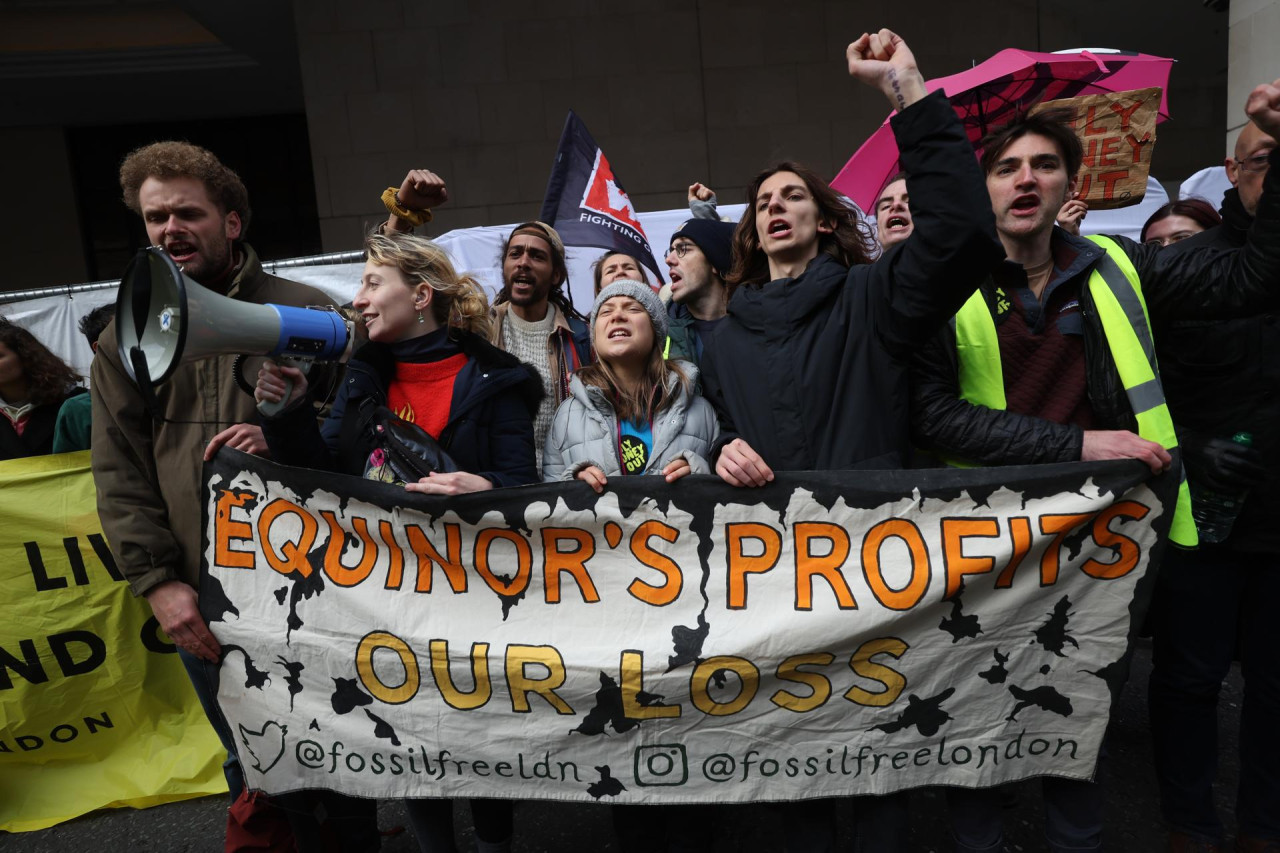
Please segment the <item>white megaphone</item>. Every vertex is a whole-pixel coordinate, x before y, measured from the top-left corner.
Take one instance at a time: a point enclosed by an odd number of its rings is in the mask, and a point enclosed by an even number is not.
[[[324,307],[300,308],[282,305],[249,303],[220,295],[187,278],[173,260],[160,247],[150,247],[139,251],[123,275],[116,303],[116,322],[120,356],[129,374],[146,397],[153,398],[152,389],[167,380],[181,362],[222,354],[250,354],[277,357],[305,370],[315,361],[347,361],[354,343],[353,325],[337,312]],[[279,404],[259,403],[259,409],[268,415],[276,413],[289,400],[288,388]]]

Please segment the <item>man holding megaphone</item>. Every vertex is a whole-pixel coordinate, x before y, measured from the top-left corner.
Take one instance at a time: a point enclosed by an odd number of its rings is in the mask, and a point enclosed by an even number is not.
[[[242,793],[243,781],[232,736],[216,706],[219,645],[200,614],[197,599],[201,562],[202,462],[223,444],[245,452],[268,455],[252,397],[238,386],[233,368],[234,356],[214,347],[181,355],[184,337],[190,351],[192,336],[179,336],[178,352],[149,377],[137,375],[139,365],[121,354],[120,341],[140,340],[146,327],[156,322],[156,311],[137,310],[121,315],[103,332],[92,368],[93,424],[93,465],[100,519],[113,553],[133,592],[146,598],[163,631],[177,647],[206,712],[229,754],[224,770],[233,800]],[[202,306],[181,294],[181,307],[159,313],[180,323],[207,320],[191,334],[218,335],[218,320],[229,330],[241,320],[220,320],[219,313],[244,305],[325,306],[332,301],[317,289],[266,274],[254,250],[242,240],[251,220],[247,193],[238,175],[205,149],[183,142],[166,141],[147,145],[126,156],[119,174],[125,203],[143,219],[152,248],[150,267],[219,295]],[[121,291],[132,287],[133,267]],[[146,288],[159,286],[147,278]]]

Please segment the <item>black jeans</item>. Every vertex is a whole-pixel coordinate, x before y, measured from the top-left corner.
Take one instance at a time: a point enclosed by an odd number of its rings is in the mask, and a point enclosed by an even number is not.
[[[1240,776],[1236,810],[1239,834],[1280,840],[1280,627],[1276,622],[1276,606],[1280,599],[1280,555],[1245,554],[1209,544],[1194,552],[1170,548],[1160,569],[1152,611],[1154,667],[1148,688],[1155,763],[1164,814],[1170,824],[1180,830],[1211,838],[1222,838],[1225,829],[1213,806],[1212,786],[1217,772],[1217,706],[1221,684],[1228,673],[1239,640],[1245,685],[1240,730]]]

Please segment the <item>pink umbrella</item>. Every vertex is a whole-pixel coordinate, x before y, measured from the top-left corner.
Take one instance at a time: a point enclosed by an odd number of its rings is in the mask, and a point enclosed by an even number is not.
[[[1057,53],[1041,53],[1009,48],[964,72],[926,82],[929,92],[941,89],[948,95],[975,148],[988,131],[1009,121],[1017,112],[1040,102],[1091,94],[1157,87],[1163,90],[1158,122],[1168,119],[1167,80],[1174,60],[1150,55],[1099,49]],[[887,119],[845,164],[830,186],[848,196],[863,209],[869,212],[888,178],[899,171],[897,146]]]

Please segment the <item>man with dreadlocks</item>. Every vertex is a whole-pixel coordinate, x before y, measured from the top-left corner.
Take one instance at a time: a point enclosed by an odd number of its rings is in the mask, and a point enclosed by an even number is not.
[[[573,306],[565,290],[567,270],[564,244],[555,229],[545,223],[533,221],[518,225],[503,243],[502,257],[503,288],[494,301],[494,319],[490,342],[535,368],[542,379],[544,395],[533,425],[538,468],[542,468],[542,447],[558,405],[569,396],[569,377],[575,370],[591,361],[590,332],[585,318]],[[383,229],[412,232],[414,226],[430,220],[429,207],[447,202],[448,192],[443,179],[428,170],[410,170],[399,188],[389,188],[382,197],[390,215]]]
[[[535,368],[543,379],[544,395],[534,423],[535,441],[540,466],[542,448],[556,409],[569,394],[569,377],[577,369],[591,361],[590,334],[585,318],[575,310],[564,289],[567,279],[564,245],[555,229],[544,223],[535,221],[518,225],[504,243],[502,258],[503,288],[495,300],[492,342]]]

